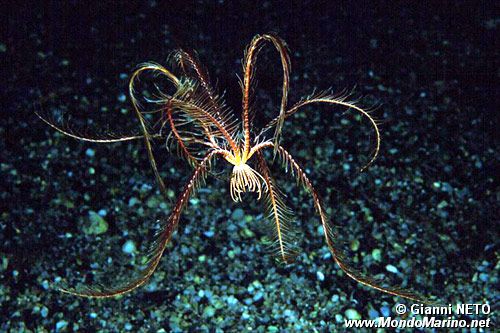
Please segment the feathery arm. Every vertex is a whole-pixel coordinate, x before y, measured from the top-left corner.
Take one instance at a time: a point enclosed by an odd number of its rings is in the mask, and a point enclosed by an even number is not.
[[[354,280],[362,284],[377,290],[393,295],[402,297],[416,302],[428,304],[431,303],[426,298],[413,291],[397,287],[385,287],[381,285],[382,281],[376,280],[355,269],[348,264],[345,256],[340,249],[335,246],[334,241],[336,236],[332,227],[329,223],[329,219],[323,207],[321,199],[304,171],[288,152],[283,147],[278,146],[278,155],[282,161],[284,169],[289,170],[294,175],[298,183],[302,185],[305,190],[312,196],[315,208],[320,218],[322,225],[326,242],[329,249],[332,254],[334,260],[347,275]]]

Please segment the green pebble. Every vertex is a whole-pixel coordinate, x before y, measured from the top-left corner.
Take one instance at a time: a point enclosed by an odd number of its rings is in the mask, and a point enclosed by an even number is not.
[[[230,259],[234,259],[235,257],[235,252],[233,250],[229,250],[231,251],[228,251],[228,256]]]
[[[255,235],[253,231],[247,228],[244,228],[240,233],[240,235],[244,238],[253,238]]]
[[[398,252],[403,252],[404,250],[402,246],[400,244],[396,243],[394,245],[393,243],[394,250],[396,250]]]
[[[8,267],[8,265],[9,261],[7,257],[6,256],[2,258],[0,267],[0,271],[5,271]]]
[[[71,201],[67,199],[63,199],[61,203],[62,203],[62,205],[69,209],[71,209],[75,207],[74,203]]]
[[[362,211],[363,209],[364,217],[365,221],[369,223],[373,222],[373,218],[371,210],[368,208],[363,208]]]
[[[278,332],[279,332],[279,328],[276,326],[270,325],[272,326],[268,326],[267,328],[267,332],[271,333]]]
[[[202,255],[198,257],[198,261],[201,262],[205,262],[206,260],[206,256],[204,255]]]
[[[438,209],[442,209],[448,206],[448,205],[447,201],[444,200],[440,202],[437,207]]]
[[[356,239],[351,242],[350,247],[352,251],[357,251],[359,249],[360,245],[360,244],[359,240]]]
[[[212,317],[214,316],[216,311],[214,307],[210,306],[208,306],[204,309],[203,313],[203,317],[208,318]]]
[[[82,228],[85,234],[89,234],[96,235],[104,233],[108,230],[108,224],[105,219],[100,216],[100,215],[93,211],[89,211],[89,224],[88,224]]]
[[[258,289],[261,288],[262,288],[262,284],[259,280],[255,280],[252,282],[252,286]]]
[[[382,257],[382,253],[381,249],[373,249],[371,254],[374,260],[380,262],[381,262]]]
[[[160,203],[161,202],[157,196],[152,196],[147,200],[146,204],[148,207],[149,208],[153,209],[158,207]]]
[[[345,315],[347,319],[356,320],[362,319],[361,318],[361,316],[357,310],[353,309],[348,309],[345,311]]]

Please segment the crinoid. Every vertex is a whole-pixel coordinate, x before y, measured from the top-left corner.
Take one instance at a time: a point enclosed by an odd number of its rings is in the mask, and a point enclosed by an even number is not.
[[[99,143],[109,143],[140,139],[144,140],[149,159],[161,192],[165,193],[165,187],[153,153],[152,144],[153,140],[160,140],[174,146],[193,169],[192,173],[176,202],[170,215],[163,223],[149,254],[148,262],[138,278],[122,286],[102,287],[87,287],[83,289],[61,289],[66,293],[89,297],[110,297],[126,293],[144,284],[154,272],[167,245],[178,225],[181,214],[189,199],[210,173],[211,163],[216,159],[223,159],[233,167],[229,183],[229,192],[233,201],[241,201],[244,192],[254,192],[265,201],[269,219],[273,227],[278,258],[288,263],[295,252],[291,250],[288,229],[288,225],[293,215],[270,172],[264,151],[271,150],[273,158],[280,159],[285,171],[293,176],[312,198],[315,209],[321,221],[325,240],[334,260],[347,275],[362,284],[386,293],[424,303],[424,298],[413,292],[404,289],[382,286],[381,282],[368,277],[348,265],[345,257],[335,244],[336,237],[321,199],[305,171],[294,158],[280,143],[284,121],[307,105],[320,104],[343,107],[358,113],[370,123],[375,135],[375,147],[369,161],[362,169],[366,169],[376,158],[379,151],[380,137],[376,122],[369,113],[357,105],[348,101],[346,95],[335,96],[328,92],[317,93],[302,99],[292,106],[288,106],[290,63],[287,46],[283,40],[274,34],[256,35],[247,48],[243,59],[243,78],[241,84],[243,97],[241,124],[212,88],[207,72],[200,64],[194,53],[178,50],[173,53],[171,59],[179,74],[175,74],[170,70],[156,63],[143,63],[132,75],[129,84],[129,92],[134,112],[140,126],[141,134],[124,137],[109,137],[91,138],[82,136],[41,116],[42,120],[61,133],[80,140]],[[253,127],[253,116],[259,105],[251,104],[256,58],[265,43],[272,44],[279,54],[283,73],[281,102],[278,115],[257,132]],[[163,78],[173,89],[168,94],[166,88],[155,84],[152,89],[156,92],[145,97],[135,90],[139,76],[144,73],[152,74],[154,80]],[[154,110],[146,110],[144,104],[154,105]],[[151,122],[151,116],[158,116],[157,122]]]

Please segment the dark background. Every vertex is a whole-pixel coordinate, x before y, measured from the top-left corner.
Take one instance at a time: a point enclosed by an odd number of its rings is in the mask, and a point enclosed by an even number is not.
[[[142,255],[153,236],[156,220],[164,219],[172,203],[161,203],[141,144],[91,145],[60,136],[34,116],[34,110],[71,115],[69,123],[87,133],[135,131],[138,127],[128,110],[127,79],[139,62],[154,61],[167,65],[167,54],[177,47],[196,49],[221,93],[225,91],[226,100],[239,116],[241,97],[238,81],[244,49],[255,34],[273,31],[286,40],[291,51],[292,71],[290,105],[315,89],[352,90],[363,105],[376,107],[373,114],[381,122],[382,146],[379,159],[364,174],[357,171],[368,157],[372,142],[368,124],[340,110],[314,106],[286,123],[283,144],[306,168],[331,212],[345,248],[352,250],[351,258],[362,270],[438,298],[443,302],[498,303],[498,257],[498,111],[495,105],[498,88],[498,16],[493,2],[439,2],[398,6],[383,2],[349,2],[332,5],[325,1],[281,2],[196,1],[101,2],[49,1],[41,3],[2,3],[1,8],[3,27],[0,41],[2,114],[0,151],[1,173],[0,276],[1,330],[111,331],[246,330],[341,330],[347,309],[354,309],[365,319],[379,316],[402,300],[362,287],[342,274],[329,257],[311,201],[277,165],[272,167],[297,217],[298,240],[303,251],[292,266],[277,265],[264,247],[261,205],[249,194],[241,204],[233,204],[226,190],[229,184],[211,179],[186,211],[176,234],[150,284],[116,300],[88,300],[60,294],[51,287],[61,277],[73,283],[92,280],[95,272],[112,282],[123,281],[140,267]],[[281,76],[277,54],[269,46],[258,59],[256,99],[259,124],[277,114]],[[182,160],[171,158],[160,145],[156,150],[169,189],[176,193],[190,172]],[[108,230],[98,236],[84,231],[89,222],[89,211],[105,211]],[[133,256],[122,252],[122,245],[131,239],[137,248]],[[381,249],[381,261],[374,260],[373,249]],[[385,266],[394,265],[399,271],[393,274]]]

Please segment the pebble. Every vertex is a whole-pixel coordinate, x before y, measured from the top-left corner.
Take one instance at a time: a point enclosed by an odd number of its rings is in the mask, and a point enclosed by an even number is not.
[[[125,102],[126,100],[126,95],[122,93],[120,95],[119,93],[118,100],[120,102]]]
[[[2,258],[0,266],[0,271],[5,271],[8,267],[9,261],[8,256],[7,258],[6,256]]]
[[[378,311],[372,308],[370,308],[368,312],[369,317],[370,319],[374,319],[380,317],[380,315]]]
[[[321,271],[317,271],[316,274],[317,279],[320,281],[324,281],[325,277],[323,273]]]
[[[215,314],[216,310],[212,306],[208,306],[204,309],[203,313],[203,317],[208,318],[213,317]]]
[[[94,150],[90,148],[88,148],[85,153],[86,155],[87,156],[91,158],[95,156],[95,150]]]
[[[49,288],[49,282],[47,280],[43,280],[41,286],[42,284],[43,289],[48,290]]]
[[[89,211],[89,224],[83,227],[82,229],[85,234],[90,235],[88,234],[95,235],[105,233],[108,229],[108,224],[104,218],[102,217],[97,213],[93,211]]]
[[[55,328],[56,332],[59,332],[67,327],[68,323],[67,321],[63,320],[56,322]]]
[[[444,200],[440,202],[437,206],[438,209],[442,209],[447,207],[448,206],[448,202],[445,200]]]
[[[228,296],[226,302],[227,302],[229,306],[233,306],[237,304],[238,304],[238,299],[231,295],[232,296]]]
[[[161,202],[161,199],[157,196],[151,196],[148,200],[147,199],[146,206],[151,209],[157,208]]]
[[[204,234],[206,237],[211,238],[213,237],[215,233],[213,231],[209,230],[210,231],[205,231]]]
[[[392,265],[387,265],[386,268],[386,270],[392,273],[396,273],[394,274],[398,273],[398,271],[397,267],[396,267]]]
[[[123,252],[128,254],[132,254],[135,252],[136,248],[135,244],[132,240],[128,240],[123,244],[122,249]]]
[[[283,315],[289,318],[289,320],[292,320],[296,318],[295,312],[291,310],[287,309],[283,312]]]
[[[389,317],[390,315],[390,308],[386,306],[384,306],[380,308],[380,311],[383,317]]]
[[[453,187],[448,183],[447,182],[443,182],[442,185],[442,191],[445,192],[449,193],[449,194],[453,193]]]
[[[489,278],[489,275],[486,273],[480,273],[479,275],[479,279],[484,282],[487,282]]]
[[[348,309],[345,311],[345,315],[347,319],[355,320],[356,319],[361,319],[361,316],[357,310],[353,309]]]
[[[374,260],[380,262],[382,258],[380,257],[382,257],[382,253],[381,249],[373,249],[371,254]]]
[[[135,197],[131,197],[128,202],[128,206],[131,207],[132,207],[140,202],[139,199]]]
[[[244,228],[240,233],[240,235],[244,238],[253,238],[255,235],[255,233],[251,230],[247,228]]]
[[[262,292],[258,291],[253,297],[253,301],[256,302],[260,301],[264,296],[264,294]]]
[[[244,218],[244,211],[242,209],[238,208],[232,212],[231,217],[233,220],[238,221]]]

